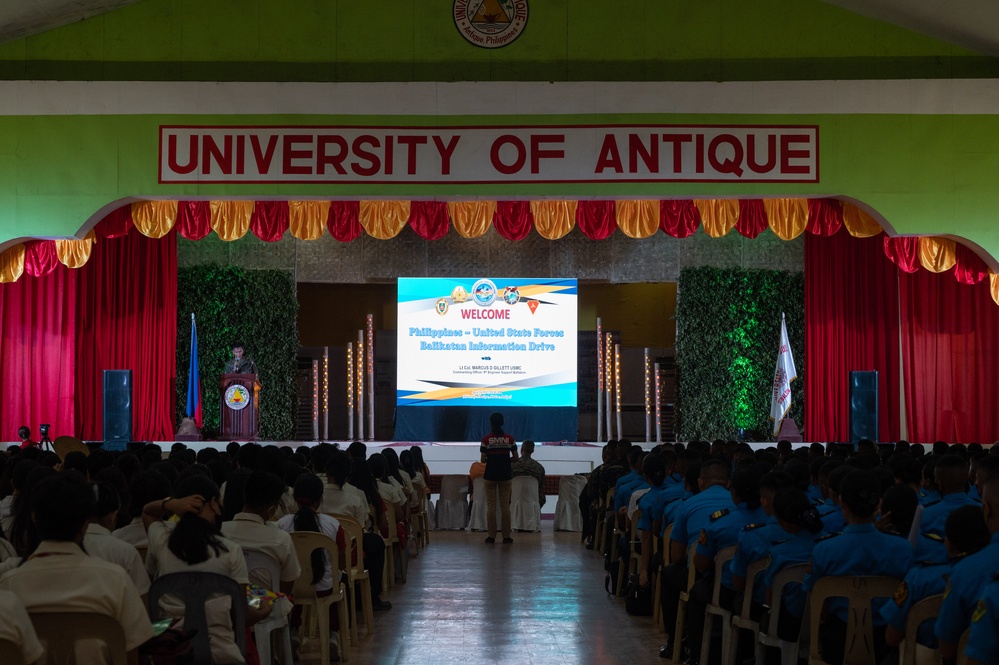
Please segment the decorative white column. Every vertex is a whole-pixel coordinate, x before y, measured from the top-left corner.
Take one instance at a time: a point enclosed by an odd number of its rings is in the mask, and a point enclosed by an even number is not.
[[[617,437],[620,441],[623,435],[621,404],[621,383],[620,360],[620,343],[614,345],[614,356],[616,412]]]
[[[662,440],[661,405],[661,392],[660,369],[660,364],[655,362],[654,367],[655,393],[655,414],[656,436],[656,442],[661,444]]]
[[[365,424],[365,420],[364,411],[365,407],[364,398],[364,374],[365,357],[364,353],[365,341],[365,335],[363,330],[358,330],[357,354],[356,363],[357,364],[356,373],[357,406],[358,422],[358,440],[364,440]]]
[[[603,336],[600,316],[596,320],[597,336],[597,364],[598,376],[597,399],[596,430],[596,442],[603,442],[603,410],[604,372],[603,349]]]
[[[319,359],[312,359],[312,366],[313,390],[313,434],[312,439],[318,442],[319,438]]]
[[[645,442],[651,442],[652,418],[652,401],[650,393],[651,385],[651,381],[650,374],[651,370],[650,363],[650,348],[645,347],[644,352],[644,391],[645,413],[646,428],[645,435]]]
[[[375,436],[374,417],[374,406],[375,402],[374,387],[373,336],[373,314],[367,314],[366,320],[367,340],[366,354],[367,356],[367,365],[368,407],[367,411],[368,417],[368,434],[370,440],[374,440]]]
[[[611,332],[607,332],[604,336],[604,354],[605,406],[606,432],[608,441],[613,437],[612,404],[613,384],[613,341]]]
[[[347,410],[348,432],[347,438],[349,442],[354,440],[354,372],[353,349],[353,343],[348,343],[346,353],[347,375],[346,387],[347,395]]]
[[[323,367],[322,394],[323,416],[322,441],[328,441],[329,437],[329,347],[325,345],[323,355]]]

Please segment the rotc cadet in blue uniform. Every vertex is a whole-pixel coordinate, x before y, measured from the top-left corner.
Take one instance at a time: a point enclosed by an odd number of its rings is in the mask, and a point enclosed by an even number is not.
[[[766,604],[773,606],[774,581],[778,573],[787,566],[809,562],[816,544],[823,538],[823,526],[817,510],[801,490],[794,488],[780,491],[774,497],[774,513],[783,532],[770,545],[770,563],[764,574],[762,585],[766,591]],[[802,591],[800,584],[792,583],[783,589],[781,615],[778,619],[778,637],[790,641],[797,641],[805,605],[806,594]]]
[[[968,483],[968,464],[958,455],[946,455],[937,460],[934,474],[936,484],[941,496],[940,501],[930,504],[925,504],[920,523],[920,533],[915,550],[916,559],[922,561],[933,561],[942,563],[948,560],[944,539],[945,525],[947,518],[954,509],[968,505],[980,506],[966,494]]]
[[[941,497],[936,485],[935,478],[936,459],[930,459],[923,467],[923,474],[922,488],[919,494],[920,505],[925,506],[934,505],[940,501]]]
[[[637,525],[640,543],[639,584],[644,587],[649,585],[653,534],[658,532],[663,511],[661,498],[667,488],[664,481],[666,474],[666,464],[662,456],[651,454],[644,459],[643,472],[651,487],[649,491],[638,500],[638,507],[641,512]]]
[[[638,446],[633,446],[629,452],[628,458],[631,471],[627,474],[618,479],[615,485],[614,502],[614,510],[617,514],[622,507],[627,508],[631,494],[636,488],[648,486],[641,474],[640,471],[644,455],[644,451]]]
[[[699,461],[688,465],[683,483],[667,489],[662,499],[664,506],[661,537],[665,537],[665,528],[673,523],[677,512],[684,501],[694,496],[698,490],[698,485],[701,466]],[[668,560],[668,547],[666,553]]]
[[[953,566],[967,556],[980,550],[989,543],[989,534],[980,509],[970,506],[964,506],[953,511],[947,519],[945,540],[949,561],[945,563],[929,561],[920,561],[910,570],[894,595],[893,602],[885,603],[881,610],[881,616],[887,623],[885,639],[888,646],[897,647],[905,637],[905,626],[908,613],[914,604],[928,597],[943,593]],[[937,641],[933,632],[935,623],[929,619],[918,627],[917,642],[931,649],[937,649]]]
[[[802,587],[805,592],[811,591],[818,579],[829,576],[871,575],[904,578],[913,561],[912,550],[907,540],[878,532],[873,524],[880,502],[880,482],[872,471],[856,469],[849,472],[839,485],[840,503],[847,524],[842,534],[834,536],[816,544],[810,568]],[[846,599],[832,598],[825,603],[830,618],[820,629],[820,650],[824,660],[835,665],[842,662],[845,638],[847,605]],[[884,631],[877,629],[885,625],[879,613],[884,601],[875,601],[872,605],[874,612],[876,662],[880,662],[887,650],[884,640]]]
[[[935,627],[935,634],[939,641],[940,654],[944,660],[952,660],[956,657],[957,645],[964,630],[969,627],[978,601],[999,565],[999,474],[993,474],[984,484],[982,510],[990,536],[990,543],[977,553],[966,557],[954,565],[945,593],[945,597]]]
[[[811,480],[807,492],[808,497],[812,504],[817,506],[823,504],[825,500],[820,483],[820,476],[822,467],[829,461],[824,457],[820,456],[811,460],[810,464],[810,470]]]
[[[711,514],[697,541],[694,558],[695,569],[703,576],[696,583],[690,595],[687,608],[687,634],[694,637],[688,641],[691,661],[699,661],[702,631],[704,626],[706,606],[710,602],[714,584],[714,560],[720,550],[737,544],[739,534],[746,525],[764,520],[766,515],[760,506],[760,493],[759,486],[762,475],[754,462],[736,470],[732,477],[730,496],[735,505],[733,509],[721,509]],[[723,566],[721,585],[720,604],[727,609],[732,609],[734,597],[730,562]]]
[[[687,549],[696,543],[702,530],[709,522],[712,514],[725,510],[732,511],[735,507],[729,490],[730,474],[728,462],[712,458],[701,465],[698,481],[699,492],[683,502],[676,512],[669,541],[669,565],[663,571],[662,610],[667,631],[673,632],[676,623],[679,595],[686,583],[687,571]],[[677,639],[678,635],[672,635],[672,639]]]
[[[991,576],[991,581],[986,585],[984,593],[977,603],[973,612],[969,638],[965,653],[968,659],[968,665],[993,665],[999,662],[999,571]]]
[[[829,473],[828,488],[829,497],[823,506],[818,507],[819,515],[823,523],[823,530],[830,534],[841,532],[845,526],[846,522],[840,504],[839,488],[842,480],[855,468],[844,464],[836,467]]]
[[[737,551],[731,566],[733,588],[740,593],[746,589],[746,576],[749,565],[768,556],[771,544],[785,533],[779,524],[773,510],[773,498],[781,490],[792,487],[793,480],[787,473],[777,470],[764,475],[760,483],[760,495],[761,507],[767,516],[765,521],[747,525],[739,534]],[[765,601],[764,587],[759,583],[754,583],[753,594],[753,603],[762,607]]]

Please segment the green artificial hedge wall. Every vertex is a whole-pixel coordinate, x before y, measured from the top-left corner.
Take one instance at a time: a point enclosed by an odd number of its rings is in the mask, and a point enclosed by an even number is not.
[[[790,342],[798,378],[792,384],[792,404],[790,413],[800,428],[804,429],[804,273],[699,267],[681,271],[678,288],[676,357],[679,387],[678,408],[680,440],[736,438],[738,428],[744,428],[749,439],[757,441],[774,441],[769,413],[780,333],[781,312],[785,314]]]
[[[198,336],[199,364],[203,394],[203,434],[209,438],[218,436],[220,431],[219,389],[218,380],[231,353],[231,344],[240,341],[245,344],[245,354],[255,360],[261,385],[259,438],[266,440],[291,440],[295,429],[294,416],[296,401],[296,358],[299,344],[297,326],[298,305],[295,281],[289,272],[274,270],[247,270],[237,266],[208,264],[178,269],[177,422],[185,416],[190,355],[191,313],[196,315]]]

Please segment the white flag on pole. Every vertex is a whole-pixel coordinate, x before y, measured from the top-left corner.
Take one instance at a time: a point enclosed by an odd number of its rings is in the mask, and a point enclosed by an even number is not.
[[[782,319],[779,352],[777,358],[770,411],[770,419],[774,421],[774,435],[778,433],[782,421],[790,409],[791,403],[791,382],[797,378],[796,371],[790,346],[784,316],[782,312]]]

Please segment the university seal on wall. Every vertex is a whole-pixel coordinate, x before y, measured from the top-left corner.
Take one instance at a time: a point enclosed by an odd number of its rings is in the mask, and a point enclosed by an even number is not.
[[[518,38],[525,29],[528,17],[528,0],[454,0],[453,9],[453,17],[459,33],[470,43],[481,48],[498,48],[508,45]]]
[[[227,389],[224,396],[224,401],[228,408],[235,410],[241,410],[249,405],[250,397],[249,391],[243,385],[234,384]]]

